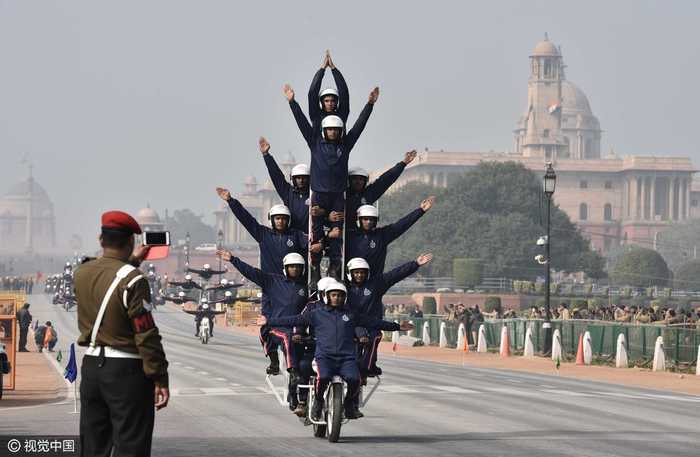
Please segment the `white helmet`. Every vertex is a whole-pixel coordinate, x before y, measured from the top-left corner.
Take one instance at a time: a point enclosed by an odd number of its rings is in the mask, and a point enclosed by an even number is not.
[[[363,217],[370,217],[379,218],[379,215],[378,210],[375,206],[371,205],[363,205],[358,208],[357,212],[357,216],[358,218]]]
[[[367,179],[369,179],[369,173],[364,169],[360,167],[353,167],[349,169],[348,175],[349,177],[354,176],[361,176]]]
[[[342,120],[339,116],[333,115],[328,116],[324,117],[321,123],[323,138],[327,140],[325,133],[325,129],[330,128],[337,128],[341,129],[341,136],[343,127],[344,129],[344,124]]]
[[[226,291],[224,295],[226,296],[224,297],[228,297],[227,298],[232,296],[232,292],[230,291]]]
[[[301,163],[303,164],[298,164],[293,167],[291,171],[291,177],[300,176],[310,176],[310,171],[308,165]]]
[[[334,88],[324,88],[319,94],[319,100],[328,95],[334,96],[339,99],[339,94],[337,90]]]
[[[220,284],[224,285],[228,284],[228,280],[226,278],[222,278],[224,279],[221,279]]]
[[[192,280],[192,276],[190,274],[186,274],[188,275],[185,275],[185,280],[189,281]]]
[[[207,270],[211,268],[210,264],[204,264],[203,267],[203,269]]]
[[[293,252],[294,253],[289,253],[284,256],[283,261],[283,273],[287,276],[286,266],[291,265],[300,265],[305,266],[305,262],[304,258],[300,254]],[[304,269],[301,273],[303,274]]]
[[[182,291],[180,291],[179,293],[178,291],[178,296],[180,297],[184,297],[185,295],[186,294]]]
[[[347,276],[348,280],[352,281],[351,271],[358,269],[367,269],[368,273],[367,279],[369,279],[370,270],[370,266],[366,260],[362,258],[356,257],[350,260],[347,264]]]
[[[324,277],[317,281],[317,290],[320,292],[325,292],[325,291],[327,287],[331,282],[335,281],[335,279],[331,277]]]
[[[271,223],[274,216],[282,215],[287,217],[291,220],[291,213],[288,207],[282,204],[276,204],[271,207],[268,213],[268,219]]]
[[[323,297],[324,303],[328,304],[328,294],[332,291],[342,291],[347,298],[347,289],[344,284],[341,283],[336,280],[331,280],[328,284],[325,289],[325,293]]]
[[[205,302],[203,302],[202,307],[202,309],[207,310],[205,309],[209,309],[209,304]]]

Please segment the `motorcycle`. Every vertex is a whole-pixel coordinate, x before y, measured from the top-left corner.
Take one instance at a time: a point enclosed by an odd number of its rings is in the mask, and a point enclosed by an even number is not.
[[[210,332],[209,323],[209,319],[205,317],[201,319],[199,326],[199,337],[202,344],[207,344],[209,339]]]

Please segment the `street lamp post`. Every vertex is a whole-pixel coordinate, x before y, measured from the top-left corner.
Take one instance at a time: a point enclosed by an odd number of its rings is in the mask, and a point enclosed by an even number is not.
[[[550,303],[551,260],[550,247],[551,204],[556,185],[556,175],[552,166],[551,162],[548,162],[543,180],[543,189],[546,200],[546,232],[545,255],[545,322],[543,323],[544,335],[544,354],[547,355],[551,354],[552,342],[551,310]]]
[[[219,250],[223,249],[223,232],[220,228],[217,234],[217,250]],[[222,272],[222,260],[221,256],[218,256],[219,260],[219,266],[218,270]],[[219,276],[219,284],[221,281],[221,273],[217,276]]]
[[[189,267],[190,259],[190,234],[188,231],[186,234],[184,250],[185,250],[185,270]]]

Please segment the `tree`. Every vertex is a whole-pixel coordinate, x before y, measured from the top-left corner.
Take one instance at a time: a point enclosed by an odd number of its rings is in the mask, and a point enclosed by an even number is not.
[[[692,219],[684,222],[676,223],[672,224],[668,229],[659,234],[659,238],[656,243],[658,252],[662,255],[671,269],[675,271],[682,265],[692,259],[696,258],[700,244],[700,220],[696,219]]]
[[[387,266],[404,262],[421,252],[429,251],[435,253],[435,260],[425,273],[435,276],[452,274],[453,258],[480,259],[484,277],[504,277],[533,280],[543,274],[543,267],[534,261],[534,257],[542,252],[535,242],[545,232],[541,182],[541,177],[516,162],[483,162],[450,182],[448,189],[437,188],[421,183],[412,183],[380,200],[381,225],[393,222],[403,216],[428,195],[437,195],[437,202],[430,212],[404,235],[390,246]],[[554,269],[570,272],[583,270],[591,276],[598,277],[604,274],[602,258],[590,249],[590,244],[558,206],[553,205],[551,214],[552,226],[552,265]]]
[[[673,284],[675,288],[683,290],[700,291],[700,259],[694,259],[679,266],[675,271]]]
[[[197,215],[189,209],[182,209],[180,210],[175,210],[172,217],[168,217],[165,222],[166,226],[171,233],[171,240],[174,245],[180,240],[185,240],[186,234],[190,234],[191,245],[195,246],[204,243],[216,243],[216,232],[214,227],[210,226],[203,222],[203,215]]]
[[[480,259],[473,259],[455,258],[453,261],[453,273],[454,282],[456,287],[473,287],[481,283],[482,275],[482,267]]]
[[[671,275],[667,265],[662,256],[656,251],[636,246],[631,246],[618,260],[610,275],[611,280],[616,284],[622,286],[627,285],[639,287],[658,286],[665,287],[669,282]]]

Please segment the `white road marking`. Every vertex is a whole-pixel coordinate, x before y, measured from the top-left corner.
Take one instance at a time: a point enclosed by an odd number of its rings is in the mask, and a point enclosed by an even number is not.
[[[203,375],[208,375],[209,373],[205,371],[199,371],[198,374]]]
[[[478,391],[473,390],[469,389],[465,389],[460,387],[454,386],[429,386],[431,387],[438,390],[451,393],[478,393]]]

